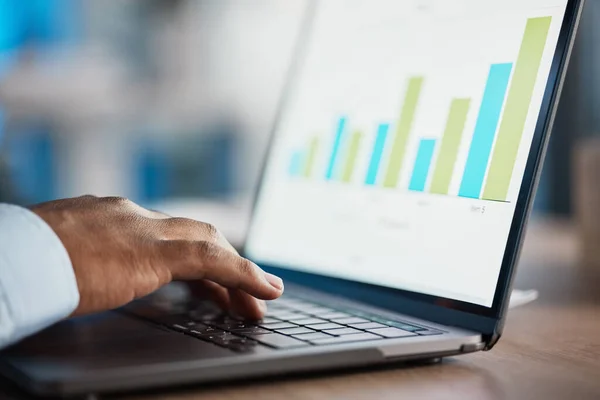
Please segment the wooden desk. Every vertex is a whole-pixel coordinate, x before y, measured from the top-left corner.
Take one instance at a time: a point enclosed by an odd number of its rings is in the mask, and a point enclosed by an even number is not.
[[[540,298],[535,302],[510,311],[504,334],[499,343],[491,352],[479,353],[445,360],[440,364],[407,368],[398,366],[391,368],[327,374],[319,377],[299,377],[257,382],[160,392],[155,394],[120,396],[118,400],[176,400],[241,399],[391,399],[459,399],[463,400],[508,399],[600,399],[600,272],[586,272],[576,266],[577,246],[570,229],[555,223],[544,223],[530,229],[517,280],[517,287],[524,289],[534,288],[540,290]]]

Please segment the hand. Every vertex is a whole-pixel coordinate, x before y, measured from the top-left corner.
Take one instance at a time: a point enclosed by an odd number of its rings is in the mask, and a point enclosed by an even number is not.
[[[42,218],[56,233],[64,245],[70,257],[75,273],[80,294],[80,302],[73,315],[82,315],[116,308],[153,292],[173,280],[194,281],[195,292],[214,301],[223,308],[248,318],[261,319],[266,309],[265,302],[257,299],[273,300],[283,293],[283,284],[280,278],[266,273],[253,263],[239,256],[235,250],[212,225],[183,218],[173,218],[157,212],[148,210],[128,200],[116,197],[98,198],[92,195],[77,198],[54,201],[33,206],[31,210]]]

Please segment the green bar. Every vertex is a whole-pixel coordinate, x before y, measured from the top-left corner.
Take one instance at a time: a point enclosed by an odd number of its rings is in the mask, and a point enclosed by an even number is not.
[[[317,154],[319,146],[319,141],[317,137],[314,137],[310,142],[307,154],[306,162],[303,173],[304,177],[310,178],[313,172]]]
[[[547,17],[529,19],[526,26],[524,35],[505,106],[504,115],[500,125],[483,195],[483,199],[498,200],[506,200],[520,144],[536,81],[552,18]]]
[[[360,149],[360,145],[363,137],[363,132],[357,131],[353,133],[351,139],[350,144],[348,149],[346,162],[343,170],[342,181],[345,182],[350,182],[352,179],[358,154]]]
[[[456,161],[470,105],[471,99],[454,99],[451,103],[450,109],[444,134],[442,138],[441,146],[434,173],[430,191],[437,194],[448,194],[449,189]]]
[[[414,118],[424,79],[423,77],[414,77],[409,80],[400,116],[398,120],[395,136],[390,156],[390,159],[383,183],[384,187],[393,188],[397,185],[405,155],[406,149]]]

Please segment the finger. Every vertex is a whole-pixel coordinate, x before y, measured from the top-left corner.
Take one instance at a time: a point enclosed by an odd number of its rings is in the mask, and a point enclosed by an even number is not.
[[[227,289],[220,285],[211,281],[205,280],[200,280],[198,281],[192,281],[188,282],[188,287],[189,287],[193,297],[200,299],[209,300],[215,303],[221,310],[228,312],[231,310],[231,300]]]
[[[197,242],[189,241],[159,241],[156,245],[155,259],[150,261],[163,263],[163,267],[169,268],[173,279],[184,280],[207,279],[231,289],[240,289],[257,298],[271,300],[279,297],[283,292],[283,283],[281,279],[265,272],[252,262],[229,251],[216,244],[206,241]]]
[[[213,282],[205,280],[193,281],[188,283],[194,297],[212,301],[224,311],[251,320],[261,320],[266,312],[266,303],[262,300],[257,299],[238,289],[227,289]]]
[[[253,297],[247,293],[238,289],[229,289],[230,306],[233,313],[242,317],[252,320],[259,320],[263,318],[266,312],[266,303],[262,300]]]
[[[236,250],[226,239],[222,234],[214,225],[186,218],[167,218],[159,222],[162,238],[168,240],[180,240],[203,241],[209,241],[217,244],[233,253],[238,254]]]

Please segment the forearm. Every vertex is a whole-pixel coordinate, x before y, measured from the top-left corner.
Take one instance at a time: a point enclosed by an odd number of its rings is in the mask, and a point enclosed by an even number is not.
[[[68,254],[57,235],[43,220],[29,210],[10,205],[0,204],[0,348],[5,347],[54,323],[70,315],[79,303],[79,294],[75,277]]]

